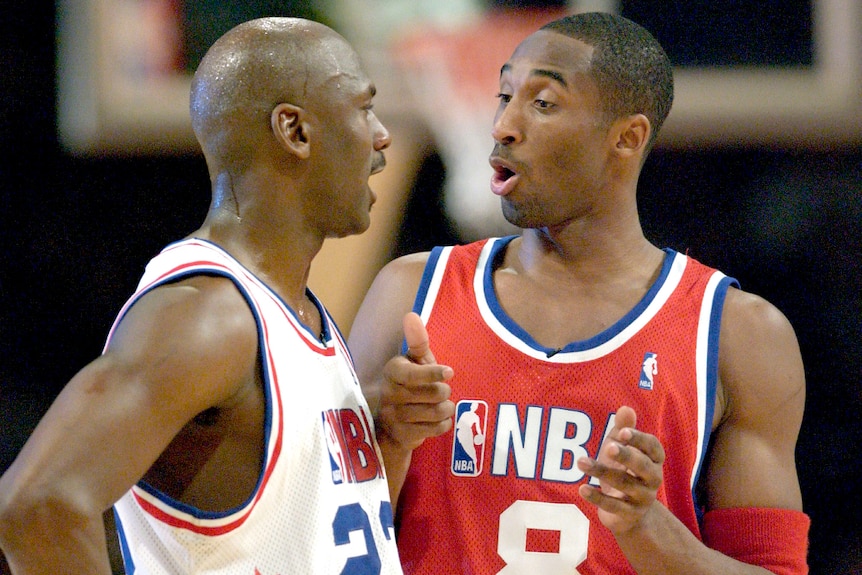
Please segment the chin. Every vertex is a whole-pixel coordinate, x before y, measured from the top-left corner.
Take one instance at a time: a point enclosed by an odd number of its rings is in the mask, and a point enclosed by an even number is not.
[[[516,227],[523,228],[529,227],[525,219],[519,211],[509,203],[504,201],[502,204],[502,210],[505,220]]]
[[[351,232],[351,235],[361,234],[365,232],[369,229],[370,225],[370,219],[366,218],[360,227],[359,225],[358,228]]]
[[[330,237],[337,238],[341,238],[364,233],[370,226],[370,218],[366,216],[359,221],[352,222],[351,226],[345,226],[342,230],[334,231]]]

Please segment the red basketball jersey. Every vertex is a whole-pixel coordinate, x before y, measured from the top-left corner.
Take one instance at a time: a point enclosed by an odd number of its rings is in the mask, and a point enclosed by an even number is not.
[[[709,438],[717,377],[718,334],[721,309],[731,278],[669,249],[660,276],[640,302],[616,324],[589,340],[573,342],[561,349],[543,348],[505,314],[495,297],[492,276],[494,266],[512,237],[432,250],[414,308],[423,317],[437,361],[453,367],[452,398],[457,407],[453,430],[442,436],[426,440],[415,452],[401,498],[399,548],[405,574],[528,574],[532,575],[634,573],[609,531],[599,522],[595,509],[578,495],[579,484],[590,479],[575,467],[578,456],[595,456],[619,406],[628,404],[638,412],[638,429],[658,436],[665,449],[664,480],[657,497],[699,538],[698,506],[693,493]]]

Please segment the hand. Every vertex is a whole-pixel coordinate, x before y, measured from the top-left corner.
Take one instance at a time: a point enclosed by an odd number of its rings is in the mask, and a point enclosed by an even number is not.
[[[406,315],[403,322],[404,333],[408,349],[406,356],[397,356],[388,361],[384,369],[384,383],[382,387],[377,421],[379,432],[404,449],[413,450],[427,438],[443,434],[451,428],[455,407],[453,402],[449,400],[451,389],[445,382],[453,376],[454,372],[450,367],[437,364],[429,345],[428,335],[420,317],[412,312]]]
[[[656,495],[663,479],[662,465],[665,459],[665,453],[660,441],[654,436],[636,430],[636,414],[633,409],[623,406],[618,409],[613,428],[601,447],[597,460],[585,457],[579,459],[577,463],[580,470],[600,481],[601,489],[585,484],[579,488],[580,495],[589,502],[597,506],[600,521],[616,535],[624,534],[641,524],[644,518],[656,502]]]

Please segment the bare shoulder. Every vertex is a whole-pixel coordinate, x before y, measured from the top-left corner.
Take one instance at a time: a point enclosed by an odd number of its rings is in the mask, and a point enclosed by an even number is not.
[[[782,312],[762,297],[733,288],[728,291],[722,316],[719,349],[719,381],[712,441],[705,481],[708,508],[749,507],[763,507],[801,509],[801,496],[795,465],[795,446],[801,427],[805,397],[805,378],[798,342],[791,324]]]
[[[376,279],[375,283],[381,284],[379,288],[398,289],[403,289],[405,281],[408,287],[418,287],[418,284],[430,256],[430,252],[419,252],[400,257],[390,262],[381,270]],[[412,286],[412,282],[417,285]]]
[[[392,261],[382,268],[375,278],[359,309],[351,331],[351,341],[355,337],[367,337],[366,331],[370,324],[378,324],[382,313],[386,313],[386,317],[396,317],[400,326],[400,318],[411,310],[430,252],[422,252],[403,256]]]
[[[385,363],[393,357],[400,354],[403,337],[403,317],[412,310],[417,291],[429,256],[428,251],[400,257],[387,264],[377,275],[363,301],[353,322],[348,341],[360,381],[371,405],[376,404],[377,388],[381,379]]]
[[[732,287],[728,291],[723,316],[733,322],[733,325],[740,325],[746,329],[758,329],[773,330],[777,333],[785,332],[795,338],[792,326],[784,314],[774,305],[761,296]],[[729,323],[727,327],[733,327]],[[722,328],[726,327],[723,323]]]
[[[731,287],[728,292],[722,316],[719,359],[719,371],[721,390],[726,408],[724,418],[762,417],[765,413],[777,414],[782,412],[790,417],[789,422],[799,421],[804,403],[805,380],[801,355],[795,331],[787,317],[775,306],[760,296]]]
[[[207,408],[221,403],[246,384],[255,367],[257,346],[257,327],[249,306],[231,281],[223,277],[197,276],[154,289],[133,305],[120,323],[106,351],[106,356],[134,371],[151,385],[161,386],[160,381],[175,389],[198,388],[204,395],[197,400],[211,404],[200,407]]]

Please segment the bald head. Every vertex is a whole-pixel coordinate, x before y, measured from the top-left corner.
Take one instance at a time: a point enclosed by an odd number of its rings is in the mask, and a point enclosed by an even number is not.
[[[238,25],[215,42],[205,55],[194,76],[191,87],[190,110],[193,129],[212,169],[243,169],[263,138],[270,136],[270,113],[278,103],[289,103],[304,107],[311,93],[317,98],[325,80],[333,75],[332,69],[339,66],[339,58],[356,56],[343,38],[328,27],[312,21],[292,18],[262,18]]]

